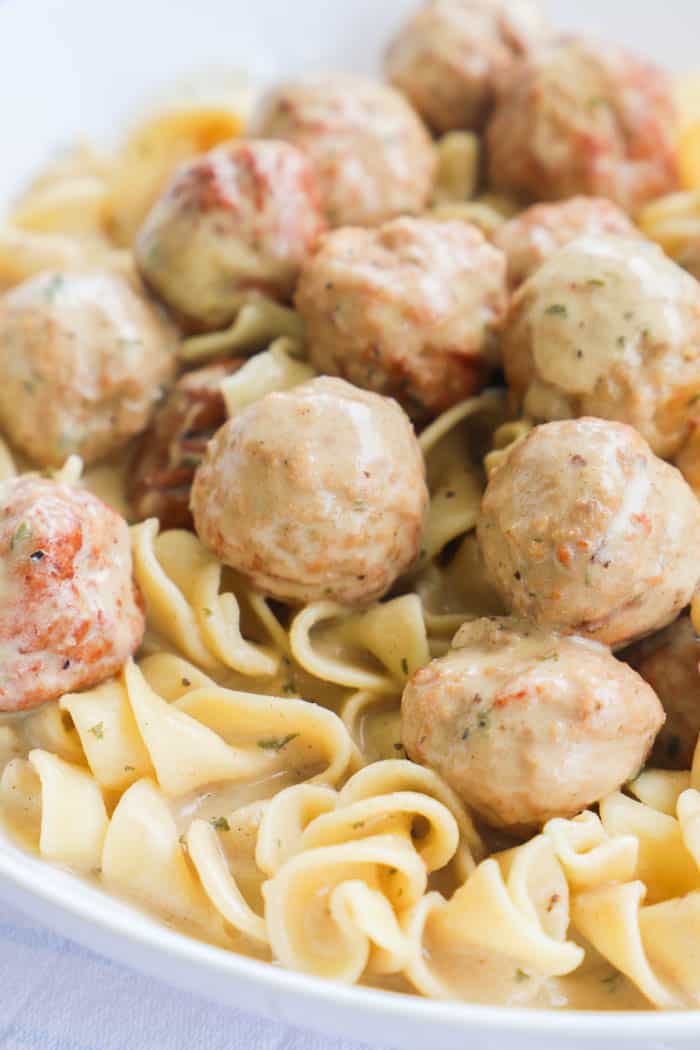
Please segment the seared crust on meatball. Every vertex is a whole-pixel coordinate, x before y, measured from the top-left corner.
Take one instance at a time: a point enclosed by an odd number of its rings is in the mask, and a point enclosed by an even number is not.
[[[388,77],[432,127],[439,132],[461,129],[481,130],[495,100],[498,81],[507,74],[515,60],[525,57],[544,36],[544,27],[537,5],[524,0],[430,0],[407,21],[388,49],[385,64]]]
[[[147,426],[152,412],[175,373],[176,334],[171,322],[124,278],[108,272],[63,273],[44,272],[20,284],[0,299],[0,429],[39,466],[60,466],[70,454],[77,453],[89,464],[119,449]]]
[[[197,471],[192,491],[192,508],[198,535],[220,560],[243,573],[257,590],[280,599],[299,603],[327,599],[350,605],[368,603],[382,596],[418,555],[427,495],[422,456],[409,420],[395,402],[357,389],[339,379],[319,378],[284,393],[269,394],[222,426],[209,446],[203,465]]]
[[[666,724],[657,738],[650,764],[663,768],[686,770],[691,768],[700,730],[700,641],[693,628],[689,615],[684,614],[672,625],[625,651],[622,656],[648,683],[656,692],[666,712]]]
[[[31,474],[0,483],[0,556],[3,562],[3,601],[0,616],[0,711],[27,710],[69,692],[95,685],[117,672],[140,645],[144,630],[142,603],[132,578],[131,550],[127,522],[88,492]]]
[[[416,421],[429,418],[481,389],[497,362],[497,327],[507,308],[504,255],[489,245],[476,227],[458,221],[442,223],[425,219],[401,218],[374,230],[348,228],[325,235],[317,254],[303,270],[296,297],[297,308],[306,321],[311,361],[320,372],[343,377],[357,385],[395,398]]]
[[[349,74],[333,74],[305,78],[282,86],[267,100],[260,118],[258,131],[261,136],[289,141],[307,153],[315,167],[327,220],[331,226],[355,225],[373,226],[403,214],[419,213],[426,207],[431,193],[436,167],[436,153],[426,129],[415,112],[397,91],[385,84]]]
[[[511,305],[502,336],[503,365],[510,388],[528,416],[538,421],[590,415],[628,423],[636,427],[659,455],[671,458],[688,435],[691,414],[700,394],[700,284],[650,243],[603,235],[579,238],[554,254],[517,292]]]
[[[151,288],[193,329],[213,329],[224,326],[235,317],[243,297],[258,293],[283,302],[291,298],[300,269],[324,228],[315,176],[308,159],[293,146],[283,142],[237,140],[220,146],[180,167],[148,215],[136,241],[135,255],[140,272]]]
[[[512,611],[538,624],[565,633],[585,635],[616,648],[668,625],[689,602],[700,579],[700,505],[678,470],[657,458],[643,439],[632,427],[585,417],[575,421],[551,423],[535,428],[491,475],[483,500],[477,536],[489,576]]]
[[[665,716],[655,692],[633,670],[600,645],[577,637],[562,637],[519,620],[483,619],[465,624],[455,638],[450,652],[417,672],[407,686],[402,699],[402,740],[410,759],[434,768],[474,811],[492,826],[517,831],[539,827],[553,817],[571,818],[634,777],[644,763]]]
[[[158,409],[151,426],[140,438],[126,480],[127,494],[135,519],[158,518],[162,529],[194,529],[193,520],[189,506],[190,492],[195,470],[203,458],[208,442],[227,419],[227,412],[221,388],[221,382],[245,363],[245,358],[232,358],[182,375],[168,396]]]
[[[491,242],[506,255],[508,266],[508,280],[511,288],[516,289],[559,249],[582,235],[609,234],[639,239],[643,236],[620,208],[611,201],[601,198],[578,196],[558,203],[533,205],[496,229]]]
[[[487,131],[490,180],[495,188],[531,200],[560,200],[579,194],[609,198],[634,215],[645,203],[674,189],[678,184],[676,153],[677,121],[669,78],[656,67],[615,46],[569,36],[537,52],[508,78]]]

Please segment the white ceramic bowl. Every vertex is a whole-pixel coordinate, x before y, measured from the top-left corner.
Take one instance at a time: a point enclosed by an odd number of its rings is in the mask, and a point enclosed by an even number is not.
[[[132,114],[165,92],[179,77],[207,70],[247,69],[266,80],[307,67],[374,69],[392,28],[416,0],[254,0],[76,0],[0,0],[0,99],[2,103],[2,163],[0,167],[0,210],[53,150],[82,136],[112,137]],[[186,939],[70,876],[24,854],[0,834],[0,894],[41,921],[106,956],[227,1005],[232,1004],[303,1027],[405,1050],[457,1050],[474,1043],[482,1050],[602,1050],[603,1046],[668,1047],[697,1046],[700,1041],[700,1013],[635,1015],[509,1010],[436,1002],[332,984],[262,964]],[[562,26],[590,29],[648,54],[675,70],[699,67],[700,7],[697,0],[673,0],[670,4],[638,0],[550,0],[553,13]]]

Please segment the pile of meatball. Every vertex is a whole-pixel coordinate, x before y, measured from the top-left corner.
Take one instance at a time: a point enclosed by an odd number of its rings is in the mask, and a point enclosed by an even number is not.
[[[620,48],[555,33],[529,0],[430,0],[401,28],[386,53],[387,84],[344,74],[298,78],[266,97],[248,135],[195,158],[176,171],[137,235],[133,279],[107,272],[43,273],[8,292],[0,303],[0,429],[37,469],[57,467],[73,452],[89,464],[117,454],[131,456],[128,483],[134,518],[158,517],[163,527],[194,528],[205,546],[261,593],[293,607],[320,600],[360,609],[392,592],[417,564],[430,497],[416,431],[460,401],[505,378],[514,418],[525,416],[535,427],[505,455],[486,486],[478,529],[481,558],[505,615],[464,624],[447,654],[416,673],[402,696],[402,740],[410,759],[436,768],[486,824],[518,833],[580,811],[633,778],[655,745],[655,759],[670,766],[688,764],[700,726],[700,645],[685,612],[700,582],[700,503],[679,470],[700,397],[700,283],[643,239],[633,220],[645,203],[676,188],[676,131],[671,89],[663,73]],[[0,531],[5,599],[0,617],[0,710],[23,710],[106,679],[139,647],[145,626],[141,600],[133,581],[126,522],[82,489],[32,473],[0,484]],[[177,345],[184,335],[220,331],[234,322],[243,302],[294,304],[305,324],[308,358],[320,377],[290,390],[269,394],[227,420],[220,383],[244,363],[242,358],[217,359],[192,372],[178,366]],[[439,135],[458,131],[481,136],[484,186],[513,198],[521,211],[487,237],[474,225],[431,212]]]

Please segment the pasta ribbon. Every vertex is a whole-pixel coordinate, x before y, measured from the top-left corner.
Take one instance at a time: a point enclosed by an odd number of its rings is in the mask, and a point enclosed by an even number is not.
[[[482,852],[481,842],[461,803],[434,773],[405,761],[386,761],[369,766],[355,774],[339,792],[306,785],[286,789],[269,801],[261,822],[256,855],[258,866],[271,877],[263,887],[270,942],[278,959],[290,966],[355,982],[365,973],[397,973],[409,966],[410,945],[400,924],[401,915],[418,904],[425,890],[429,873],[446,869],[462,847],[464,868],[475,869],[471,848]],[[299,920],[302,912],[315,921]]]
[[[433,203],[438,206],[448,204],[467,202],[474,196],[478,184],[481,160],[480,138],[473,132],[453,131],[442,136],[437,143],[438,167],[433,192]]]
[[[484,432],[488,433],[508,417],[505,399],[500,392],[489,391],[478,397],[469,399],[448,410],[423,431],[419,439],[426,461],[428,483],[431,499],[423,540],[424,558],[431,559],[451,541],[475,528],[478,518],[484,483],[478,448]]]
[[[637,870],[639,847],[639,840],[633,835],[610,836],[597,814],[587,811],[570,820],[555,819],[548,822],[543,831],[550,840],[556,855],[566,875],[570,889],[576,893],[612,883],[632,880]]]
[[[224,568],[203,546],[193,534],[182,530],[174,530],[159,534],[159,525],[155,518],[132,527],[132,542],[135,576],[146,601],[148,624],[161,636],[194,663],[208,670],[226,667],[251,676],[273,676],[279,668],[280,656],[274,649],[248,641],[242,635],[240,625],[240,601],[233,591],[220,592]]]
[[[566,940],[569,923],[569,901],[568,886],[551,844],[545,836],[538,836],[521,847],[482,861],[448,902],[438,893],[429,895],[404,919],[404,927],[412,943],[407,976],[419,991],[440,998],[453,998],[460,981],[433,962],[441,957],[461,957],[467,974],[461,973],[462,979],[479,980],[479,966],[468,969],[468,959],[477,959],[490,975],[496,970],[504,979],[528,981],[540,979],[570,973],[581,964],[584,952],[578,945]]]
[[[637,881],[624,884],[600,888],[582,894],[574,900],[572,912],[574,925],[601,954],[634,983],[653,1004],[660,1008],[673,1009],[684,1005],[681,999],[657,977],[647,956],[642,939],[639,914],[641,904],[645,896],[645,885]]]
[[[3,805],[11,822],[16,822],[30,838],[42,857],[51,862],[69,867],[82,874],[99,874],[102,848],[108,824],[107,812],[99,786],[86,770],[41,749],[30,750],[28,759],[14,758],[4,769],[0,786]]]
[[[317,602],[306,607],[293,619],[289,636],[291,652],[298,664],[315,677],[352,689],[383,693],[394,693],[402,689],[409,676],[429,662],[430,655],[420,599],[413,594],[372,606],[369,610],[359,613],[351,613],[344,607],[331,602]]]
[[[651,903],[682,895],[700,888],[700,870],[686,847],[678,820],[619,793],[615,793],[600,803],[600,817],[606,831],[610,836],[633,835],[637,838],[639,846],[635,877],[645,885],[648,899]]]
[[[299,344],[287,337],[282,336],[274,341],[267,350],[254,356],[236,372],[222,382],[221,389],[229,416],[233,416],[269,393],[288,390],[314,378],[317,374],[315,370],[305,363],[297,359]]]
[[[176,825],[166,801],[153,782],[146,779],[133,784],[121,798],[113,814],[104,843],[102,855],[102,879],[110,890],[148,908],[163,918],[211,942],[228,946],[229,942],[219,915],[213,907],[188,863],[180,842]]]
[[[285,337],[296,344],[303,343],[305,336],[304,324],[299,314],[294,310],[262,297],[247,300],[242,297],[239,311],[233,324],[227,330],[189,337],[181,344],[180,357],[183,362],[189,364],[202,363],[212,358],[233,354],[250,354],[264,349],[281,337]]]

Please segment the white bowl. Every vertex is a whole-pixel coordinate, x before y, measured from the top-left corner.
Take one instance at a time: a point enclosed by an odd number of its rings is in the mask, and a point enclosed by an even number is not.
[[[265,80],[306,67],[377,69],[382,48],[403,13],[415,6],[415,0],[295,0],[201,0],[123,0],[109,4],[93,0],[8,0],[0,6],[0,98],[3,102],[0,210],[54,149],[83,136],[112,137],[133,113],[164,93],[179,77],[209,69],[248,69]],[[0,833],[0,895],[62,933],[111,958],[209,998],[329,1034],[410,1050],[432,1046],[440,1050],[461,1050],[476,1039],[480,1050],[594,1050],[605,1046],[666,1047],[697,1046],[700,1036],[700,1014],[615,1014],[508,1010],[430,1001],[330,983],[284,971],[195,942],[169,930],[135,910],[20,851]],[[562,26],[590,29],[648,54],[674,69],[700,67],[700,6],[697,0],[675,0],[667,5],[640,0],[551,0],[550,7]]]

